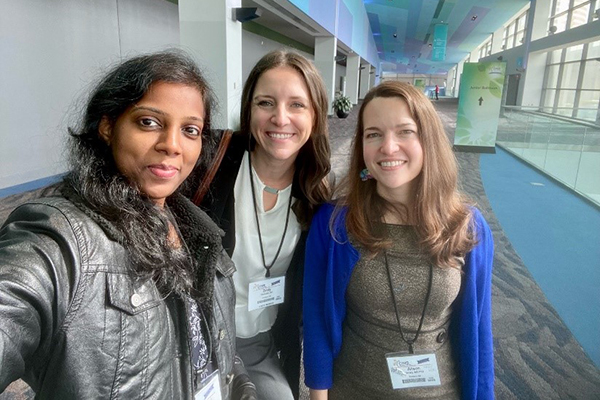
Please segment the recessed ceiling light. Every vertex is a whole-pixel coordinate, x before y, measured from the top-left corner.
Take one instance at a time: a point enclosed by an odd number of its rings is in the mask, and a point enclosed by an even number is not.
[[[395,38],[397,38],[397,33],[394,33],[393,36]]]
[[[471,21],[475,21],[477,19],[477,15],[473,15],[471,18]]]

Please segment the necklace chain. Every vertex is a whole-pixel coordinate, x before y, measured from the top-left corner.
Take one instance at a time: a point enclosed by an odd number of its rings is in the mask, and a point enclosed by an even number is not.
[[[251,152],[248,152],[249,171],[251,187],[254,209],[254,211],[257,227],[261,253],[263,265],[266,270],[265,277],[268,278],[270,277],[270,270],[275,263],[281,251],[286,234],[289,221],[292,199],[292,194],[290,189],[290,191],[285,224],[283,234],[276,253],[273,260],[270,265],[266,263],[260,227],[257,206],[256,196],[254,188],[254,183],[252,169],[251,156]],[[279,194],[279,190],[275,193],[265,189],[268,193]]]

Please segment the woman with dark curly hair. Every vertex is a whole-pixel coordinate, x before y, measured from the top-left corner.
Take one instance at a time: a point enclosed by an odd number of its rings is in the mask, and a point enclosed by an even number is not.
[[[493,399],[494,371],[491,322],[491,275],[493,255],[493,238],[484,218],[457,189],[457,164],[447,136],[432,104],[420,91],[407,84],[389,81],[374,88],[367,94],[360,108],[348,175],[341,187],[341,195],[337,203],[323,206],[314,217],[307,242],[304,293],[304,357],[306,382],[311,391],[311,399]]]
[[[212,92],[195,63],[181,52],[170,51],[131,58],[112,69],[93,90],[78,130],[71,130],[71,169],[59,188],[61,196],[42,198],[20,206],[8,218],[0,231],[0,391],[18,377],[26,381],[40,398],[131,398],[192,399],[200,393],[220,392],[223,398],[254,398],[255,392],[235,351],[233,264],[223,250],[218,227],[177,190],[201,159],[202,146],[210,134]]]

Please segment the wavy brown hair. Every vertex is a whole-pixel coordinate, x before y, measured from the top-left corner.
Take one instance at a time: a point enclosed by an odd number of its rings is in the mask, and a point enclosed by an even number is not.
[[[366,95],[359,112],[348,174],[339,188],[342,195],[338,204],[334,219],[344,205],[348,207],[346,226],[349,234],[374,255],[391,246],[391,242],[380,227],[385,212],[406,212],[414,224],[422,247],[430,256],[433,263],[439,266],[460,268],[462,264],[461,258],[475,245],[474,233],[471,224],[471,213],[465,198],[457,189],[457,180],[458,170],[456,160],[449,141],[442,124],[431,102],[419,90],[408,84],[394,81],[387,81],[374,88]],[[412,205],[404,205],[403,209],[397,209],[387,202],[376,191],[377,180],[360,181],[360,172],[366,167],[363,156],[363,120],[365,108],[374,98],[400,98],[407,103],[412,117],[417,125],[419,138],[423,151],[423,164],[421,172],[415,179]]]
[[[308,140],[300,150],[295,162],[295,169],[293,185],[293,195],[300,199],[293,205],[293,210],[303,229],[307,229],[318,205],[328,201],[331,197],[331,191],[326,178],[331,169],[329,138],[327,119],[328,109],[328,98],[322,78],[313,63],[298,53],[288,51],[278,50],[266,54],[257,63],[251,71],[247,79],[242,92],[240,124],[242,134],[251,133],[250,123],[251,117],[252,100],[257,82],[264,72],[279,67],[291,67],[300,74],[307,86],[314,117],[312,132]],[[251,150],[255,144],[254,138],[250,134]]]

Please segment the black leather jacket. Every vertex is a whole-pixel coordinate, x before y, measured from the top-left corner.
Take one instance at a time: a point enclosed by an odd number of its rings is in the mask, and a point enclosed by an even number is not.
[[[113,399],[122,398],[193,399],[196,378],[191,368],[186,308],[178,295],[161,296],[152,279],[141,281],[133,276],[125,249],[114,239],[109,226],[88,215],[65,198],[44,198],[18,207],[9,217],[0,232],[0,393],[13,381],[21,377],[33,388],[38,398],[69,399]],[[235,267],[222,249],[220,229],[202,212],[181,196],[175,195],[168,201],[183,237],[195,257],[204,263],[216,260],[214,279],[213,310],[210,323],[212,345],[220,373],[221,389],[225,400],[249,383],[243,366],[235,357],[234,292],[232,277]]]

